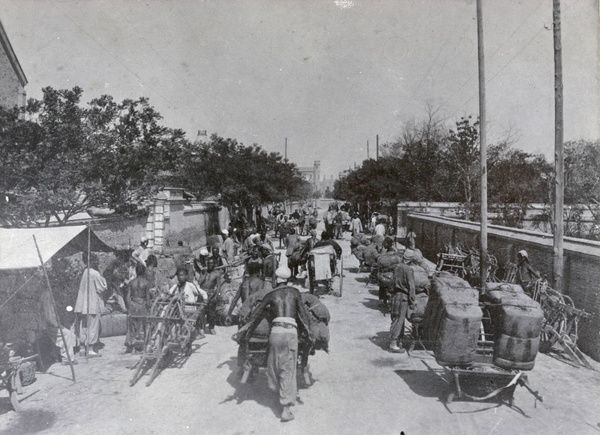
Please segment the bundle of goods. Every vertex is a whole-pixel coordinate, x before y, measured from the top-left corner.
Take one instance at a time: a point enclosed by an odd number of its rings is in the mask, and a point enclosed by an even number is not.
[[[429,300],[429,295],[424,292],[416,294],[415,301],[411,309],[409,309],[407,314],[407,318],[411,323],[416,324],[421,324],[423,321],[427,304]]]
[[[330,314],[327,308],[316,295],[308,293],[301,293],[301,297],[309,312],[309,326],[315,340],[314,349],[328,352],[329,348],[329,337],[330,339],[328,324],[330,320]]]
[[[436,264],[430,261],[423,256],[422,252],[418,249],[414,249],[414,256],[413,263],[414,263],[420,266],[426,270],[432,273],[436,270]]]
[[[402,253],[397,251],[392,252],[387,252],[382,254],[378,257],[377,264],[378,273],[377,275],[379,286],[385,288],[391,288],[393,284],[394,269],[396,265],[402,262]]]
[[[377,245],[373,244],[369,244],[364,250],[364,260],[365,264],[371,267],[375,267],[377,265],[377,261],[380,254],[377,248]]]
[[[486,291],[481,298],[488,310],[490,315],[493,333],[494,347],[494,364],[500,367],[508,369],[531,370],[534,366],[539,346],[544,313],[539,304],[526,295],[518,284],[494,283],[489,283]]]
[[[449,273],[441,273],[433,280],[424,316],[424,335],[434,343],[434,352],[439,365],[469,365],[475,360],[477,345],[483,313],[479,305],[479,291],[473,288],[464,280]]]

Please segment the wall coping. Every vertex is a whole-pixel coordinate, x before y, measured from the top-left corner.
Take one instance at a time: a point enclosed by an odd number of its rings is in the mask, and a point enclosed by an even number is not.
[[[488,227],[488,235],[494,235],[516,240],[522,240],[548,247],[553,247],[553,235],[539,231],[526,230],[490,224]],[[596,241],[569,237],[564,237],[564,250],[590,255],[596,257],[600,257],[600,242]],[[448,224],[465,229],[480,232],[480,223],[466,221],[458,219],[429,215],[422,213],[411,212],[407,216],[443,224]]]

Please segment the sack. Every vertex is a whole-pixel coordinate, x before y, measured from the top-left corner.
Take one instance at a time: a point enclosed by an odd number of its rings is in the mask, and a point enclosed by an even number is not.
[[[321,301],[318,297],[312,294],[308,293],[301,293],[302,299],[308,310],[312,315],[316,319],[323,323],[328,324],[330,320],[330,315],[329,311],[325,305]]]

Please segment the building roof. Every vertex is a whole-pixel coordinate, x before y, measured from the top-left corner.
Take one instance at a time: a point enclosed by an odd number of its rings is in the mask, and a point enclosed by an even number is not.
[[[22,86],[25,87],[28,82],[23,70],[14,51],[7,35],[0,20],[0,41],[9,60]]]

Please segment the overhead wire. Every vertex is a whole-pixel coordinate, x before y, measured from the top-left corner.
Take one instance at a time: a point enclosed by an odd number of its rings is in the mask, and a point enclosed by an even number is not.
[[[487,85],[492,82],[495,78],[511,64],[514,59],[524,51],[534,39],[546,29],[545,27],[542,27],[533,37],[529,39],[525,45],[514,55],[510,58],[508,62],[489,79],[484,84]],[[479,94],[479,91],[477,91],[469,97],[463,104],[450,114],[450,117],[454,116],[457,112],[467,105],[473,98]],[[564,13],[576,3],[572,3],[562,11]],[[512,38],[512,33],[511,35],[508,39]],[[513,34],[518,30],[517,28]],[[577,0],[576,4],[580,1]],[[534,12],[538,9],[536,8]]]

